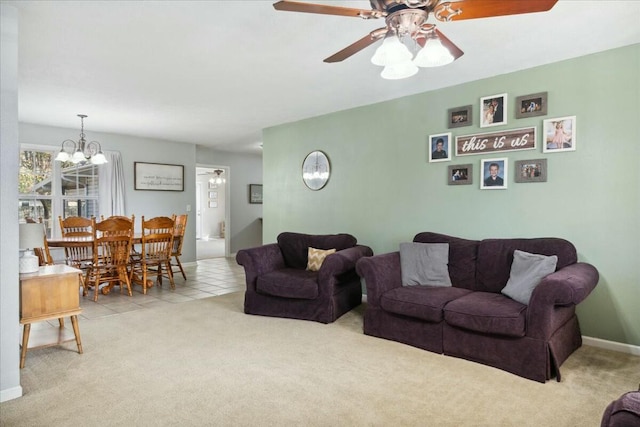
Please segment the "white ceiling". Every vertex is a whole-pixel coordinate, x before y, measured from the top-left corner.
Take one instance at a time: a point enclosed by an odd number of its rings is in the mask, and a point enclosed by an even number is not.
[[[84,127],[89,139],[92,131],[111,132],[215,146],[222,150],[259,151],[262,128],[448,86],[640,42],[640,1],[560,0],[549,12],[444,23],[437,27],[466,53],[450,66],[422,70],[413,77],[398,81],[382,80],[379,68],[369,62],[377,43],[341,63],[327,64],[322,60],[385,24],[382,20],[363,20],[358,18],[275,11],[271,1],[257,1],[2,1],[19,9],[19,120],[25,122],[79,129],[78,113],[88,114]],[[315,1],[319,3],[370,9],[369,1]]]

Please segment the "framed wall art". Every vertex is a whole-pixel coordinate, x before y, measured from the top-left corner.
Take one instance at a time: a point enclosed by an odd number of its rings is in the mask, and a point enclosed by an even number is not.
[[[473,164],[460,164],[458,165],[452,165],[448,166],[448,170],[447,181],[448,185],[469,185],[473,183]]]
[[[515,161],[515,182],[518,183],[543,182],[547,182],[547,159],[533,159],[529,160]]]
[[[481,189],[489,189],[493,190],[498,189],[507,189],[508,163],[508,158],[495,158],[493,159],[481,159],[480,178],[481,179],[480,186]]]
[[[453,108],[448,109],[447,118],[447,128],[456,128],[460,127],[469,126],[473,124],[472,115],[472,105],[465,106]]]
[[[552,153],[566,151],[575,151],[577,142],[576,129],[576,116],[569,116],[565,117],[555,118],[544,120],[543,123],[543,152],[548,153]]]
[[[500,94],[482,97],[480,101],[480,127],[488,127],[508,124],[506,115],[507,107],[507,93]]]
[[[134,190],[141,190],[164,191],[184,191],[184,166],[182,165],[136,162],[134,162]]]
[[[428,141],[429,141],[428,146],[428,156],[429,162],[434,162],[451,161],[451,151],[452,133],[444,133],[442,134],[430,135]]]
[[[539,93],[531,94],[517,97],[515,104],[515,115],[516,119],[545,115],[547,114],[547,92],[541,92]]]
[[[249,203],[254,204],[262,204],[263,202],[263,194],[262,185],[260,184],[249,184]]]
[[[218,207],[218,203],[217,200],[209,200],[208,204],[209,208],[216,208]]]
[[[216,191],[209,191],[208,193],[209,199],[216,200],[217,200],[218,196],[218,192]]]

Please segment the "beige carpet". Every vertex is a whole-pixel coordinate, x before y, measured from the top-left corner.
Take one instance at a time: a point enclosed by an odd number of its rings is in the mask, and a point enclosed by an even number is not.
[[[572,355],[562,367],[563,382],[536,383],[490,367],[420,350],[406,345],[366,336],[362,332],[362,306],[330,325],[302,321],[245,315],[242,311],[243,292],[80,322],[85,354],[76,354],[74,344],[30,351],[22,375],[24,397],[0,404],[0,424],[4,426],[151,426],[172,425],[267,426],[598,426],[606,404],[624,392],[639,387],[640,358],[585,346]]]

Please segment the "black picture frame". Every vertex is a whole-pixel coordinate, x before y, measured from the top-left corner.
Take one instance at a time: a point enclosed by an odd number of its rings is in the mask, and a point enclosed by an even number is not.
[[[134,162],[134,189],[145,191],[184,191],[184,165],[156,163],[138,162]]]
[[[263,193],[262,184],[249,184],[249,203],[252,204],[262,204],[263,202]]]

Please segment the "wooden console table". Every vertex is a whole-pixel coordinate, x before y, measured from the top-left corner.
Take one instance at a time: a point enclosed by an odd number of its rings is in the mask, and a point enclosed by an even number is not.
[[[79,354],[83,353],[77,317],[82,311],[79,301],[80,274],[82,274],[81,270],[65,265],[41,266],[38,271],[33,273],[20,274],[20,324],[24,324],[20,362],[20,368],[24,368],[27,349],[58,345],[75,339]],[[30,346],[29,344],[31,323],[59,318],[60,328],[45,328],[34,332]],[[69,330],[64,328],[63,318],[68,316],[72,319],[73,335]]]

